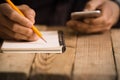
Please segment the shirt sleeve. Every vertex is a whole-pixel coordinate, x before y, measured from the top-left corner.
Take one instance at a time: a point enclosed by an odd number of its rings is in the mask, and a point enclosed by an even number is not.
[[[3,3],[5,3],[5,0],[0,0],[0,4]]]

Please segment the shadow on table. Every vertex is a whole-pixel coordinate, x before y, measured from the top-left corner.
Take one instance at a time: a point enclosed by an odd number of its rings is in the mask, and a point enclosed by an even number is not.
[[[17,72],[19,73],[15,72],[0,72],[0,80],[71,80],[69,76],[64,75],[50,74],[39,74],[31,76],[30,75],[29,79],[25,73],[21,73]]]
[[[51,74],[38,74],[36,75],[32,76],[31,75],[30,80],[71,80],[69,76],[63,75]]]
[[[0,72],[0,80],[27,80],[27,78],[26,74],[22,73],[10,72]]]

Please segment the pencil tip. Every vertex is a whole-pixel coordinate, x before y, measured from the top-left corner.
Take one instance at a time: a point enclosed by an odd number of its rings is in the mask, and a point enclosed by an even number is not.
[[[46,44],[47,42],[42,36],[41,38]]]

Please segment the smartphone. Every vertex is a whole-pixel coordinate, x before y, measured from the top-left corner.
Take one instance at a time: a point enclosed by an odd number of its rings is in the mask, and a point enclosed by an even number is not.
[[[71,19],[75,19],[75,20],[79,19],[90,18],[95,18],[100,16],[101,15],[101,11],[100,10],[97,10],[93,11],[86,11],[74,12],[71,13]]]

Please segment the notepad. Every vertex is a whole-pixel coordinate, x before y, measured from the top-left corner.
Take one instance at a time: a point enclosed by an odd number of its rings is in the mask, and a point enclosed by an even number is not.
[[[2,45],[1,49],[3,53],[63,53],[65,50],[65,48],[66,50],[64,41],[63,32],[61,31],[43,31],[42,33],[44,37],[47,42],[46,44],[41,38],[39,40],[31,42],[23,41],[18,41],[4,40],[3,44]]]

